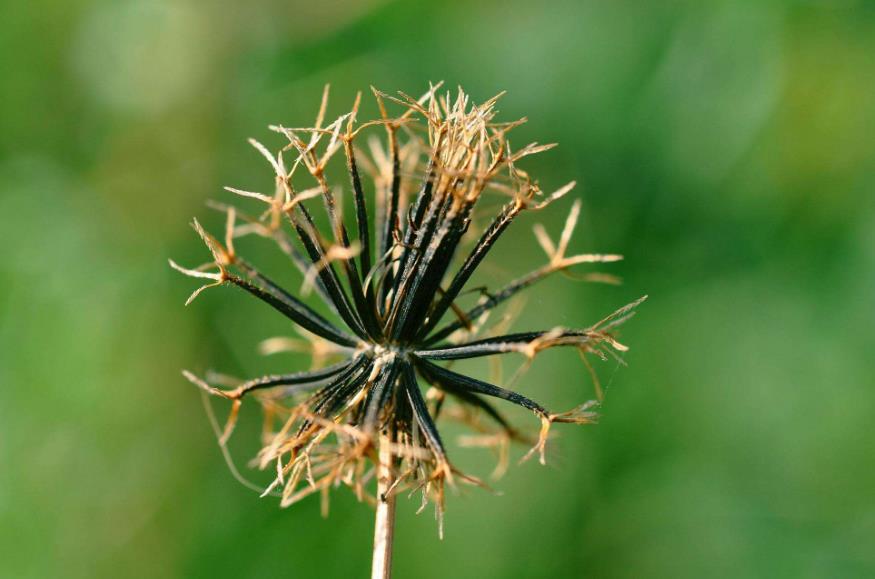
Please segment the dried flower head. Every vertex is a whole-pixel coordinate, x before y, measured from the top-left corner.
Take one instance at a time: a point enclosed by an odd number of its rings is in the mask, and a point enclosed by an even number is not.
[[[541,350],[570,346],[585,355],[607,356],[627,349],[614,338],[613,329],[633,315],[637,300],[585,329],[552,328],[478,338],[491,310],[549,275],[582,264],[614,262],[621,256],[609,254],[566,255],[580,203],[574,201],[557,242],[540,227],[535,228],[536,239],[549,257],[546,264],[498,289],[483,290],[477,303],[466,308],[457,303],[470,277],[504,231],[521,213],[541,210],[571,191],[573,182],[548,195],[517,164],[524,158],[553,147],[534,143],[513,151],[506,135],[522,122],[494,122],[496,96],[477,106],[460,88],[455,98],[438,95],[439,84],[419,98],[389,96],[373,89],[382,118],[356,125],[360,94],[350,112],[325,125],[327,87],[313,128],[269,127],[289,141],[276,155],[254,140],[249,142],[266,158],[275,173],[276,189],[270,195],[227,187],[228,191],[263,203],[263,214],[253,217],[229,205],[213,204],[228,217],[222,242],[194,222],[194,227],[212,255],[211,262],[191,270],[170,262],[185,275],[209,281],[190,296],[188,304],[209,286],[234,285],[267,304],[296,324],[309,343],[278,337],[263,343],[264,352],[307,349],[313,353],[314,369],[233,383],[219,375],[202,379],[186,371],[185,376],[209,394],[231,401],[230,414],[219,441],[225,445],[243,401],[254,397],[263,407],[265,418],[263,447],[257,457],[258,467],[275,469],[275,479],[263,492],[281,494],[283,507],[343,483],[364,499],[378,465],[391,470],[391,482],[384,495],[407,489],[422,490],[423,506],[432,499],[442,513],[445,482],[480,482],[453,467],[435,420],[443,414],[467,421],[476,431],[466,444],[495,447],[504,458],[509,441],[526,439],[489,400],[495,398],[529,409],[541,422],[540,432],[527,456],[538,454],[542,463],[550,426],[555,423],[587,424],[596,420],[595,399],[567,412],[552,412],[525,395],[450,369],[441,362],[513,353],[525,356],[524,368]],[[274,241],[303,275],[302,287],[297,296],[279,286],[235,251],[234,240],[249,234]],[[341,214],[341,194],[327,182],[326,165],[342,150],[349,176],[356,234],[352,237]],[[459,255],[479,201],[490,194],[507,200],[466,253]],[[313,291],[333,313],[329,320],[303,301]],[[318,230],[312,211],[321,200],[331,232]],[[365,128],[387,135],[384,144],[374,135],[367,142],[367,154],[356,146]],[[298,188],[303,174],[309,175],[307,187]],[[458,403],[454,409],[443,404],[448,397]],[[393,117],[387,109],[398,106],[401,111]],[[591,274],[591,280],[605,280],[604,274]]]

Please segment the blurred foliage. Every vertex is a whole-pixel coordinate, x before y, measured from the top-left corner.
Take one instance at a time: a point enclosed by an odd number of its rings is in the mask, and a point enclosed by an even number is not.
[[[619,288],[550,280],[531,294],[516,327],[540,326],[542,318],[582,326],[645,292],[652,297],[624,331],[628,368],[612,362],[597,366],[608,388],[602,424],[588,429],[561,428],[549,468],[527,463],[496,483],[502,497],[471,489],[449,499],[446,540],[439,542],[431,515],[413,516],[417,502],[400,502],[396,567],[397,577],[859,577],[875,575],[875,434],[870,423],[875,404],[875,205],[875,9],[867,2],[439,2],[251,2],[36,0],[4,4],[0,24],[0,244],[0,570],[2,577],[363,577],[369,565],[372,511],[342,492],[335,495],[330,518],[321,519],[316,499],[284,511],[235,482],[224,465],[194,389],[178,375],[181,367],[216,369],[245,376],[304,366],[302,356],[259,358],[256,342],[290,329],[238,292],[214,291],[186,310],[181,306],[192,285],[165,265],[167,256],[195,264],[206,256],[186,222],[196,214],[217,225],[204,200],[224,197],[220,186],[269,187],[271,173],[243,139],[252,135],[270,141],[267,123],[303,124],[312,120],[323,83],[331,82],[336,113],[371,84],[388,91],[424,92],[429,79],[464,85],[479,100],[505,89],[504,118],[530,117],[515,140],[559,141],[561,147],[525,165],[548,188],[579,178],[586,211],[575,243],[580,249],[622,252],[628,259],[610,270],[626,279]],[[558,408],[591,395],[577,357],[561,352],[534,366],[522,389]],[[509,275],[541,263],[527,221],[495,248],[493,275]],[[452,448],[454,457],[485,474],[490,467],[483,451]],[[232,444],[241,463],[253,450],[244,431]],[[555,232],[564,211],[538,214]],[[252,248],[248,250],[275,270],[281,262]]]

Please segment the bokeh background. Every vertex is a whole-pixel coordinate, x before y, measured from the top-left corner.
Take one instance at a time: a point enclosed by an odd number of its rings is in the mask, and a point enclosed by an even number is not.
[[[577,178],[584,211],[573,249],[620,252],[628,259],[604,270],[625,278],[622,287],[595,286],[557,277],[531,292],[516,326],[585,325],[646,292],[652,297],[623,331],[628,367],[611,362],[596,365],[608,392],[600,426],[559,429],[547,468],[528,462],[494,484],[501,496],[470,489],[449,498],[445,540],[439,541],[430,511],[415,517],[416,500],[400,502],[396,562],[397,577],[862,577],[875,575],[875,355],[875,8],[868,2],[402,2],[250,2],[34,0],[3,3],[0,28],[0,576],[12,578],[366,577],[369,569],[372,511],[341,490],[324,520],[316,498],[284,511],[235,482],[221,458],[197,393],[178,373],[184,367],[248,376],[307,365],[303,355],[259,357],[258,340],[292,330],[239,292],[213,290],[187,309],[182,304],[194,285],[166,267],[168,256],[192,265],[207,257],[187,223],[196,215],[215,228],[222,219],[204,206],[207,199],[227,199],[221,185],[269,189],[270,170],[244,141],[252,135],[278,147],[268,123],[309,124],[324,83],[332,83],[332,113],[340,115],[368,85],[420,94],[437,79],[464,86],[478,100],[508,89],[500,108],[505,119],[529,116],[514,141],[558,141],[561,147],[524,165],[549,189]],[[558,409],[592,396],[586,373],[573,353],[559,351],[538,360],[521,389]],[[543,263],[528,217],[520,220],[496,249],[486,275],[503,280]],[[242,466],[253,451],[256,414],[247,414],[231,448]],[[454,457],[481,475],[492,469],[489,453],[451,446]],[[571,200],[537,216],[555,234]],[[272,271],[285,267],[266,246],[249,254]]]

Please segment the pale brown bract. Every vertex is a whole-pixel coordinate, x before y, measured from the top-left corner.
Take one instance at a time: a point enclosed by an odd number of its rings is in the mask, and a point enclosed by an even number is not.
[[[548,194],[517,164],[526,157],[553,148],[535,143],[513,150],[507,134],[524,121],[499,123],[494,120],[497,96],[477,106],[460,88],[454,99],[436,85],[418,99],[401,93],[396,97],[373,90],[380,113],[379,119],[357,124],[361,94],[357,95],[351,111],[327,123],[327,87],[313,128],[269,127],[288,142],[275,154],[256,140],[249,141],[271,165],[277,186],[270,194],[228,187],[230,193],[262,203],[262,213],[250,215],[226,203],[211,204],[227,216],[221,242],[194,221],[194,227],[212,255],[212,261],[191,270],[170,262],[181,273],[208,282],[191,293],[187,305],[208,287],[234,285],[267,304],[293,322],[303,338],[273,338],[262,345],[266,353],[288,350],[312,352],[313,364],[309,370],[236,382],[219,374],[202,378],[186,371],[185,376],[207,394],[228,400],[231,409],[219,440],[223,448],[234,427],[242,402],[253,397],[264,409],[265,422],[257,465],[276,474],[262,494],[279,494],[283,507],[320,492],[326,504],[330,489],[345,484],[362,500],[372,497],[369,486],[378,483],[381,502],[403,490],[421,490],[422,506],[434,500],[438,514],[443,512],[445,483],[482,482],[454,468],[435,422],[442,417],[461,419],[475,432],[462,445],[496,447],[501,458],[497,472],[503,472],[510,440],[530,440],[508,422],[490,399],[497,398],[528,409],[540,420],[541,428],[530,452],[543,460],[550,427],[556,423],[592,424],[601,391],[586,354],[605,359],[627,350],[615,337],[616,327],[631,317],[643,297],[582,330],[555,327],[529,332],[483,334],[490,311],[553,273],[589,264],[621,260],[614,254],[568,255],[569,242],[579,214],[580,202],[573,202],[564,228],[555,242],[540,225],[535,227],[536,239],[549,258],[546,264],[500,288],[484,290],[474,305],[463,306],[467,282],[500,236],[520,214],[542,210],[569,193],[574,182]],[[596,397],[567,412],[552,412],[518,392],[447,368],[442,362],[511,353],[523,355],[523,371],[541,351],[557,347],[576,348],[594,377]],[[234,240],[252,234],[276,243],[303,277],[296,294],[281,287],[236,252]],[[460,250],[470,236],[469,227],[484,196],[507,199],[467,251]],[[350,186],[343,188],[327,183],[326,166],[338,156],[344,157]],[[356,235],[351,234],[340,212],[344,198],[352,200]],[[320,232],[312,212],[320,199],[331,230]],[[324,317],[304,301],[312,291],[332,314]],[[611,280],[606,274],[590,272],[583,276],[595,281]]]

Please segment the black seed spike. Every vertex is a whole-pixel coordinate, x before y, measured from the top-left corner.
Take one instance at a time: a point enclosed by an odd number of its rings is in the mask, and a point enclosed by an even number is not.
[[[386,364],[369,393],[368,398],[365,402],[365,412],[363,426],[366,432],[375,432],[380,411],[384,408],[386,401],[390,399],[398,374],[401,369],[401,363],[394,358]]]
[[[436,380],[430,380],[431,377],[426,374],[422,374],[423,378],[435,387],[460,399],[464,402],[482,410],[504,429],[507,434],[514,438],[518,437],[517,432],[502,414],[491,404],[476,394],[460,388],[449,382],[440,382]]]
[[[275,290],[267,290],[231,274],[227,281],[241,288],[270,305],[302,327],[330,341],[343,346],[354,347],[358,344],[358,340],[335,327],[303,303],[286,293],[281,294],[275,293]]]
[[[428,335],[443,316],[457,297],[472,274],[500,236],[519,212],[519,203],[512,201],[504,206],[501,212],[488,227],[457,273],[437,304],[429,315],[429,319],[418,331],[417,338]]]
[[[239,385],[235,390],[241,397],[252,391],[280,386],[305,386],[314,387],[321,382],[338,374],[349,368],[354,362],[347,360],[320,369],[309,371],[265,376],[249,380]]]
[[[531,343],[545,336],[550,336],[549,347],[564,346],[574,346],[579,347],[591,341],[591,333],[585,330],[564,330],[557,332],[553,330],[534,331],[498,336],[449,347],[418,350],[414,354],[421,358],[435,360],[452,360],[473,358],[520,351],[520,347]]]
[[[318,277],[322,280],[328,294],[334,303],[339,314],[354,333],[362,339],[366,339],[366,333],[362,323],[355,312],[331,263],[327,263],[320,267],[325,256],[325,250],[318,238],[312,218],[303,204],[297,204],[295,213],[288,215],[314,266],[319,268]],[[304,218],[304,224],[295,218],[299,211]]]
[[[429,413],[426,405],[418,385],[415,373],[412,367],[409,363],[405,363],[402,375],[402,380],[403,386],[406,391],[408,400],[417,424],[424,434],[433,452],[440,458],[443,463],[447,462],[446,453],[445,449],[437,428]]]
[[[545,416],[549,414],[546,409],[536,402],[520,394],[444,368],[422,359],[416,359],[417,368],[425,375],[440,383],[445,383],[464,391],[503,399],[533,411],[540,415]]]
[[[554,269],[547,267],[542,267],[514,280],[498,291],[489,295],[478,305],[465,312],[465,320],[475,320],[483,314],[489,311],[515,295],[520,291],[547,277]],[[431,345],[444,339],[464,325],[460,319],[448,324],[424,340],[426,345]]]
[[[364,191],[359,173],[352,142],[348,140],[343,143],[347,162],[347,168],[350,178],[356,210],[356,222],[359,242],[361,246],[361,252],[359,258],[361,270],[362,282],[372,266],[371,243],[367,208]],[[368,301],[372,308],[374,301],[372,291],[369,291]]]

